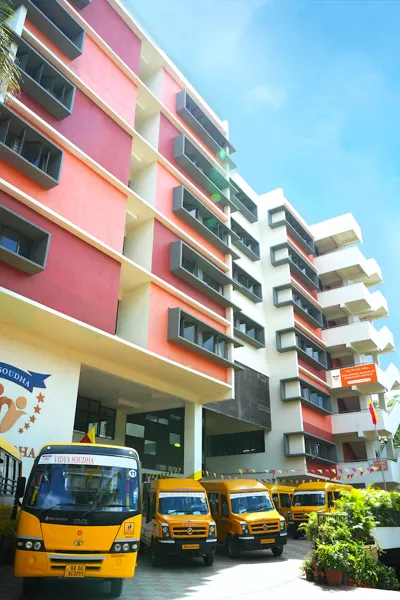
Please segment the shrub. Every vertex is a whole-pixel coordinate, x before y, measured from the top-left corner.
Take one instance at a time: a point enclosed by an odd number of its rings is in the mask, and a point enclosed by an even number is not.
[[[394,568],[386,565],[380,564],[375,565],[375,572],[377,576],[376,588],[380,589],[400,591],[400,583],[397,577],[396,572]]]

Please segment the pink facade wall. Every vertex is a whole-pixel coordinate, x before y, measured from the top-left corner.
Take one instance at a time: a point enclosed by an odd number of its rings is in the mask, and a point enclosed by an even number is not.
[[[139,74],[140,61],[141,41],[136,35],[125,23],[109,3],[105,0],[92,0],[93,1],[81,11],[82,16],[112,49],[127,65],[134,73]]]
[[[132,142],[131,136],[114,121],[80,90],[76,89],[75,99],[72,114],[64,119],[60,120],[54,117],[38,103],[23,92],[19,99],[27,106],[97,162],[121,181],[127,185],[129,180]]]

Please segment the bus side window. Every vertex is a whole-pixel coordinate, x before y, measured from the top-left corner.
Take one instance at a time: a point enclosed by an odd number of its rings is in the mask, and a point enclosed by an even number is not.
[[[208,498],[209,503],[212,516],[215,517],[219,516],[220,513],[219,508],[219,494],[217,493],[209,493]]]
[[[335,490],[334,495],[335,500],[338,500],[339,499],[341,494],[340,491],[336,491]]]
[[[229,509],[228,505],[227,496],[223,495],[221,495],[221,515],[226,518],[229,518]]]
[[[272,498],[275,505],[275,508],[278,509],[279,507],[279,497],[277,493],[273,493],[275,494],[272,494]]]
[[[281,507],[284,508],[290,508],[291,504],[291,497],[289,494],[283,493],[285,494],[280,494],[280,499]]]
[[[329,492],[328,495],[328,507],[333,507],[334,503],[334,501],[333,492]]]

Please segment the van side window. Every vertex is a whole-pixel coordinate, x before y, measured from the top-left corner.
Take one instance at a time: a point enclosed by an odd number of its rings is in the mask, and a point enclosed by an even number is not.
[[[221,495],[221,515],[227,517],[229,514],[229,510],[227,496],[225,495]]]
[[[335,500],[338,500],[340,497],[341,493],[340,491],[336,491],[335,490],[334,495]]]
[[[290,508],[291,504],[291,497],[289,494],[285,493],[281,494],[280,495],[280,503],[282,508]]]
[[[220,515],[219,504],[219,494],[214,492],[212,492],[208,494],[208,499],[210,507],[211,513],[212,511],[213,516]]]
[[[334,501],[333,492],[329,492],[328,495],[328,507],[333,507],[334,503]]]
[[[272,494],[272,499],[275,505],[275,508],[279,508],[279,498],[277,493],[273,493],[275,494]]]

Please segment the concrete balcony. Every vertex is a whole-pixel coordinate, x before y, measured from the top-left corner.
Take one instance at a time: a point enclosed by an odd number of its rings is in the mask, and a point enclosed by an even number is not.
[[[376,381],[364,382],[352,385],[338,387],[336,382],[334,383],[332,374],[337,375],[338,370],[328,371],[327,374],[327,383],[332,389],[331,394],[337,396],[343,396],[343,394],[352,390],[362,395],[377,394],[382,393],[400,388],[400,374],[398,369],[392,364],[390,364],[386,371],[377,365],[375,365],[376,373]]]
[[[314,242],[316,247],[320,253],[325,253],[348,245],[362,242],[362,236],[360,227],[354,218],[352,214],[348,213],[310,226],[309,228],[314,238]]]
[[[393,335],[389,329],[385,326],[378,331],[369,321],[362,321],[323,330],[322,339],[328,351],[334,359],[351,354],[371,354],[391,352],[394,351],[394,342]]]
[[[342,462],[337,465],[338,472],[344,475],[354,474],[351,480],[343,480],[343,483],[348,483],[352,485],[357,484],[364,484],[367,486],[372,483],[377,484],[381,487],[383,487],[383,480],[382,471],[379,470],[372,470],[372,468],[380,463],[376,461],[370,460],[358,460],[360,461],[348,462]],[[395,484],[400,484],[400,460],[394,460],[383,458],[382,461],[384,468],[384,477],[389,489],[393,489]],[[367,469],[371,468],[372,472],[365,473]],[[360,469],[362,469],[362,476],[360,473]]]
[[[363,438],[368,438],[374,440],[376,436],[375,427],[372,421],[371,415],[368,409],[355,412],[339,413],[332,415],[332,433],[335,435],[343,435],[351,433],[357,433],[358,437]],[[376,407],[377,419],[377,424],[376,428],[380,436],[394,436],[400,424],[400,402],[395,402],[390,412]]]
[[[358,247],[353,246],[335,251],[316,257],[314,261],[314,266],[317,270],[320,279],[324,286],[335,285],[340,281],[349,280],[352,282],[363,282],[367,287],[382,284],[382,275],[381,270],[374,259],[366,259]]]
[[[318,293],[318,300],[321,305],[322,311],[327,320],[336,319],[351,315],[356,316],[363,320],[373,320],[379,318],[384,318],[388,316],[388,307],[387,300],[380,291],[370,292],[364,283],[359,282]]]

